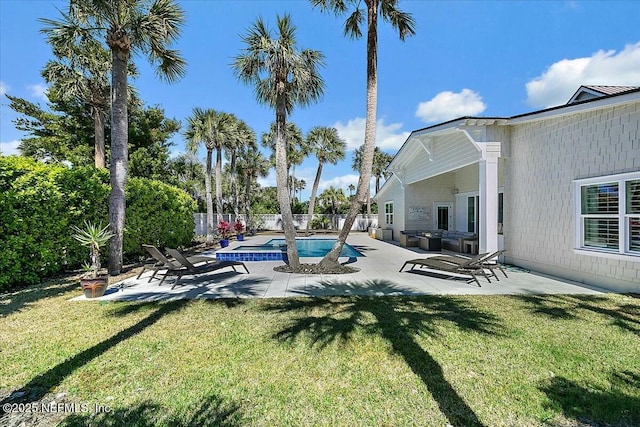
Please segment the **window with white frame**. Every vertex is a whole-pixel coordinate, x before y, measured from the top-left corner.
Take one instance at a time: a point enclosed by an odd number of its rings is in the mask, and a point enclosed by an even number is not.
[[[385,202],[384,206],[385,210],[385,224],[387,225],[391,225],[393,224],[394,214],[394,205],[393,201],[388,201],[390,202]]]
[[[576,244],[578,248],[627,255],[640,256],[640,172],[630,173],[575,181],[577,202]]]

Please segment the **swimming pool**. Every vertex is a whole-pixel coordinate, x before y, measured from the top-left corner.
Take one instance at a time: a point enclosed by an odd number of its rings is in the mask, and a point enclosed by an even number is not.
[[[287,262],[286,243],[285,239],[277,238],[268,241],[260,245],[245,245],[239,246],[230,251],[222,251],[216,252],[216,259],[220,260],[245,261],[268,261],[281,260]],[[324,257],[331,250],[337,239],[296,239],[296,244],[300,258],[311,257]],[[359,257],[363,255],[350,245],[345,243],[340,255],[342,257]]]

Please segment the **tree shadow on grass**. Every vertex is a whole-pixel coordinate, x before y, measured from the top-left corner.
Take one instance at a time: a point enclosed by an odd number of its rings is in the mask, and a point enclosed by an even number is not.
[[[630,427],[640,425],[640,374],[629,371],[624,371],[611,374],[610,379],[610,385],[606,387],[591,385],[580,385],[566,378],[556,377],[548,381],[540,387],[550,400],[549,406],[568,417],[590,426],[601,426],[610,425]]]
[[[590,312],[599,314],[611,320],[611,324],[640,336],[640,299],[628,297],[622,302],[599,296],[585,295],[527,295],[525,296],[514,296],[528,305],[532,312],[558,320],[565,319],[565,320],[579,318],[581,312]]]
[[[66,418],[59,426],[66,427],[94,426],[98,425],[107,427],[126,426],[149,427],[160,425],[177,426],[228,427],[242,426],[242,416],[239,405],[226,402],[218,396],[208,396],[195,408],[183,417],[175,415],[166,415],[166,409],[157,404],[147,401],[131,407],[114,409],[110,411],[97,414],[75,414]]]
[[[266,310],[276,312],[299,313],[297,317],[292,317],[291,324],[275,334],[273,338],[290,343],[300,336],[310,336],[314,345],[321,350],[333,342],[345,342],[351,340],[356,332],[363,331],[367,334],[381,336],[390,343],[394,351],[402,357],[410,368],[424,383],[450,424],[457,426],[480,426],[484,425],[472,409],[447,380],[441,367],[431,354],[416,341],[416,336],[424,334],[435,337],[439,336],[438,322],[445,321],[450,322],[463,331],[473,331],[486,334],[501,335],[500,326],[495,316],[483,312],[463,301],[448,297],[430,296],[376,297],[358,295],[349,297],[312,298],[279,300],[266,306]],[[406,289],[396,287],[392,282],[376,281],[372,283],[340,283],[342,287],[352,286],[354,295],[363,287],[384,287],[387,293],[407,293]],[[335,282],[323,282],[324,287],[335,288]]]
[[[55,297],[66,293],[75,289],[80,289],[79,280],[75,277],[70,278],[67,277],[63,278],[48,280],[43,283],[12,291],[0,293],[0,317],[5,317],[11,314],[22,310],[31,304],[43,299]]]
[[[109,338],[77,354],[34,378],[30,382],[1,401],[0,404],[11,403],[29,403],[38,401],[49,391],[57,386],[66,378],[74,372],[118,344],[138,334],[154,324],[164,316],[178,310],[188,302],[181,300],[162,304],[153,312],[135,324],[121,331]],[[145,304],[123,306],[123,313],[129,313],[143,308]],[[0,408],[0,418],[6,412]]]

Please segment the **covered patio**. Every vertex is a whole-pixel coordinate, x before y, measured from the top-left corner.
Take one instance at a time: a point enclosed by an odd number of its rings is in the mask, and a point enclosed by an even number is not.
[[[392,228],[396,237],[404,230],[444,230],[473,233],[478,236],[478,248],[479,253],[494,252],[504,248],[503,229],[503,213],[504,175],[508,146],[502,142],[505,130],[501,126],[505,119],[471,119],[466,118],[413,132],[386,170],[392,174],[375,198],[380,208],[379,223],[381,227]]]

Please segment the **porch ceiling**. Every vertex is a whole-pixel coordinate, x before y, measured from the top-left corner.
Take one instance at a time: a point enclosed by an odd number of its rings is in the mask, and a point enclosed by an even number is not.
[[[402,151],[396,157],[388,168],[401,181],[403,185],[410,184],[455,170],[479,161],[482,154],[478,146],[471,141],[466,133],[456,128],[450,128],[446,132],[428,133],[418,133],[411,135]]]

